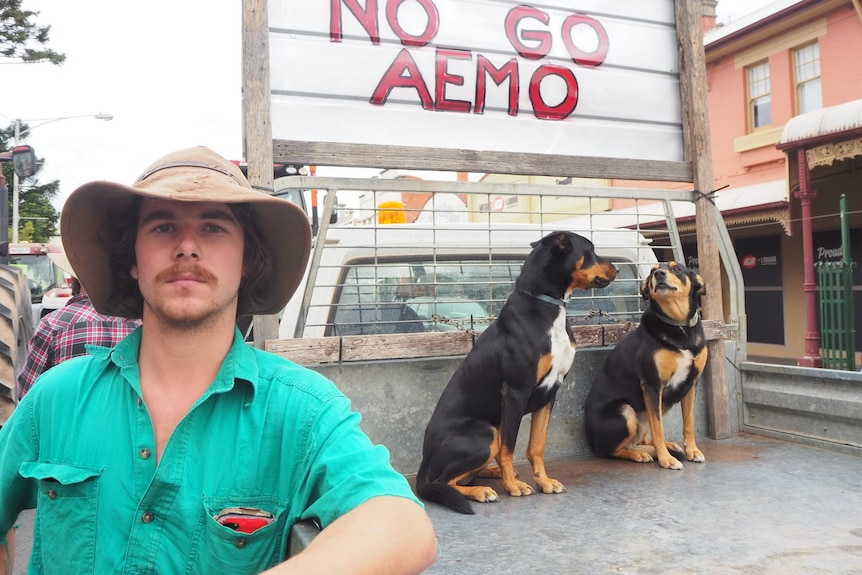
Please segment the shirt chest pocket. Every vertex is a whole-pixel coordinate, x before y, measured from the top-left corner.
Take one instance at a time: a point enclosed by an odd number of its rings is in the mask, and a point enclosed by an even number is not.
[[[28,462],[21,465],[20,476],[38,481],[37,509],[35,530],[38,536],[34,538],[33,560],[34,566],[63,564],[75,567],[79,573],[95,565],[95,540],[100,469],[48,462]]]
[[[203,530],[202,547],[199,557],[202,564],[194,568],[191,573],[257,573],[275,565],[286,559],[286,539],[288,506],[277,498],[264,496],[242,498],[204,497],[201,518]],[[254,529],[252,533],[245,533],[219,523],[215,517],[223,510],[237,507],[257,508],[272,514],[273,520],[270,524]]]

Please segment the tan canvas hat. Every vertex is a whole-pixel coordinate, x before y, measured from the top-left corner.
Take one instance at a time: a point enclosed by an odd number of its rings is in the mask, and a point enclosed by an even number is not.
[[[114,285],[109,263],[109,248],[99,239],[99,231],[111,214],[123,209],[135,196],[179,201],[233,203],[245,203],[251,206],[253,219],[264,244],[270,252],[273,277],[264,295],[264,302],[248,313],[265,314],[276,313],[282,309],[297,288],[307,265],[311,243],[311,232],[307,215],[294,203],[252,188],[238,166],[205,147],[195,147],[171,153],[153,163],[131,186],[105,181],[94,181],[80,186],[66,199],[61,216],[61,233],[63,245],[72,267],[96,309],[102,314],[119,315],[110,302]]]

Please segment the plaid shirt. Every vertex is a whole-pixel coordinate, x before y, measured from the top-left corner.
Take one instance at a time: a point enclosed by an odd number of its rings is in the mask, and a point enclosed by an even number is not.
[[[17,385],[19,400],[26,394],[41,374],[55,365],[72,358],[87,354],[85,346],[91,344],[107,347],[113,347],[139,326],[141,321],[103,315],[95,310],[86,294],[82,293],[72,297],[65,306],[48,314],[40,320],[36,330],[30,341],[25,366],[18,376]]]

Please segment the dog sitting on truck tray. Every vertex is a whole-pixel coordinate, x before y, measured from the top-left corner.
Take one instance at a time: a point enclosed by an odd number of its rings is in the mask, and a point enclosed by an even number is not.
[[[695,442],[695,408],[696,386],[708,359],[703,326],[699,320],[700,299],[705,293],[703,281],[697,273],[675,262],[656,265],[643,283],[642,294],[648,303],[637,328],[622,339],[606,358],[603,369],[588,394],[585,405],[585,423],[587,440],[593,451],[600,456],[627,459],[638,462],[658,461],[662,468],[683,469],[680,459],[698,462],[706,461]],[[662,417],[675,403],[680,403],[682,412],[684,447],[666,440]]]
[[[443,391],[425,431],[422,460],[416,482],[418,496],[470,515],[473,511],[468,499],[483,502],[498,501],[497,493],[490,487],[471,484],[483,469],[486,475],[501,478],[504,488],[513,496],[530,495],[535,489],[516,477],[513,456],[521,419],[526,413],[533,413],[527,454],[538,489],[546,493],[559,493],[565,490],[560,482],[547,476],[544,465],[544,453],[551,411],[558,388],[570,370],[575,356],[575,344],[566,317],[566,302],[574,289],[605,288],[616,278],[618,270],[609,260],[596,254],[590,240],[570,232],[554,232],[534,243],[511,293],[497,318],[480,336]],[[485,469],[494,459],[499,467]]]

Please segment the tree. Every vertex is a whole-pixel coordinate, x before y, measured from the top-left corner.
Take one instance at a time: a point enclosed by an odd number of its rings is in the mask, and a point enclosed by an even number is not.
[[[23,0],[3,0],[0,4],[0,56],[24,63],[49,62],[56,65],[62,64],[65,60],[66,55],[52,50],[47,46],[49,40],[50,26],[38,26],[32,19],[40,13],[21,9]]]
[[[54,181],[47,184],[39,184],[38,179],[39,172],[45,161],[40,157],[37,162],[37,170],[35,176],[19,179],[19,216],[20,220],[19,241],[40,242],[48,242],[58,235],[57,225],[60,215],[51,202],[59,192],[59,181]],[[13,184],[13,172],[14,168],[11,162],[2,163],[3,174],[7,177],[8,191],[9,220],[6,225],[11,229]],[[11,144],[14,138],[14,123],[5,129],[0,130],[0,150],[8,150],[12,148]],[[22,122],[20,131],[25,132],[29,127]],[[10,230],[9,237],[13,235]]]

